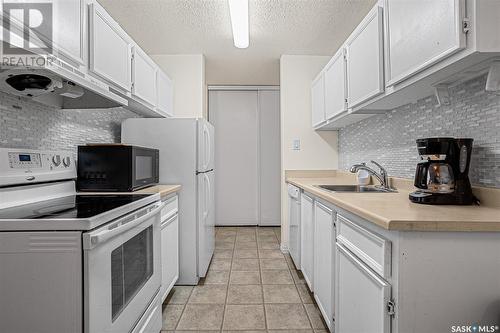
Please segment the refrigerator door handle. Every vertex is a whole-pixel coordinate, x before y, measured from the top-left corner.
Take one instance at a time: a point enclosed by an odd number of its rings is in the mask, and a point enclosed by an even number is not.
[[[210,198],[211,190],[211,186],[210,179],[207,174],[205,174],[206,184],[205,188],[206,192],[205,197],[205,205],[206,217],[207,219],[210,213],[210,203],[211,199]]]
[[[204,149],[205,155],[205,161],[204,169],[206,169],[209,167],[210,161],[211,152],[210,135],[208,128],[205,123],[204,128],[204,135],[205,145]]]

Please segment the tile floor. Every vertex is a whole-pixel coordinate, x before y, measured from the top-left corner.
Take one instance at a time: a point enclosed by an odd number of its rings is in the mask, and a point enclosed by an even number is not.
[[[283,255],[279,248],[280,228],[268,227],[217,227],[216,232],[216,249],[206,278],[202,279],[198,286],[175,286],[165,302],[163,308],[163,333],[184,331],[265,332],[294,332],[313,333],[326,332],[325,325],[301,274],[295,268],[288,255]]]

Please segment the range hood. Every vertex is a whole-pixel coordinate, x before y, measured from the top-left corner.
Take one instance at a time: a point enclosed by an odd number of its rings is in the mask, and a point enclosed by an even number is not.
[[[10,66],[0,70],[0,91],[19,96],[27,97],[44,104],[54,106],[63,109],[89,109],[123,107],[128,107],[128,100],[110,91],[109,86],[88,74],[84,73],[62,61],[57,59],[52,58],[45,61],[43,66],[24,67]]]

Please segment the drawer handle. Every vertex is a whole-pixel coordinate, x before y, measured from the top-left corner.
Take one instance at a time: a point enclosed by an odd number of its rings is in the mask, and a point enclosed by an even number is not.
[[[173,222],[178,216],[178,214],[176,213],[170,217],[165,221],[161,224],[161,229],[162,229]]]

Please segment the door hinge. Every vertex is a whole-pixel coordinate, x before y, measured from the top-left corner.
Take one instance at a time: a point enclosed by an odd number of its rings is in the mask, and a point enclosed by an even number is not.
[[[387,302],[387,311],[388,315],[392,317],[395,316],[396,310],[395,305],[395,301],[393,300],[391,300]]]
[[[468,18],[464,18],[462,21],[462,30],[464,34],[468,34],[470,31],[470,19]]]

